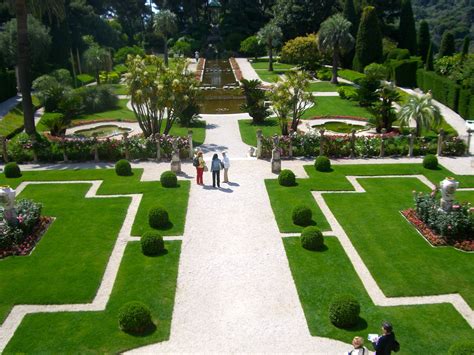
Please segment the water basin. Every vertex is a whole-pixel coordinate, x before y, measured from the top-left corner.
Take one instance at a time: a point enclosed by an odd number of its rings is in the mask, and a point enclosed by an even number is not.
[[[85,129],[75,131],[74,135],[78,136],[87,137],[87,138],[92,137],[95,133],[98,138],[103,138],[110,137],[122,134],[126,132],[130,132],[131,130],[130,128],[120,127],[116,125],[102,125],[91,128]]]

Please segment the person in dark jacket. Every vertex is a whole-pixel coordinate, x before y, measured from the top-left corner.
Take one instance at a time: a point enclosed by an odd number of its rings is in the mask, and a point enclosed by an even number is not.
[[[211,168],[213,182],[213,186],[215,189],[216,185],[216,181],[217,183],[217,187],[220,188],[220,171],[222,168],[222,163],[220,159],[218,158],[218,154],[214,154],[212,159]]]
[[[386,321],[382,323],[382,335],[378,338],[376,342],[373,342],[374,349],[376,355],[390,355],[393,351],[397,351],[399,346],[397,340],[396,342],[394,331],[393,333],[393,328],[391,323]]]

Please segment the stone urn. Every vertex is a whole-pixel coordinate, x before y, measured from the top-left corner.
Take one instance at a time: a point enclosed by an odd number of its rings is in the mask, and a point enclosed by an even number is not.
[[[441,181],[440,184],[440,189],[442,197],[441,196],[440,205],[441,209],[446,212],[449,212],[452,208],[455,192],[459,185],[459,182],[455,181],[453,177],[448,177]]]

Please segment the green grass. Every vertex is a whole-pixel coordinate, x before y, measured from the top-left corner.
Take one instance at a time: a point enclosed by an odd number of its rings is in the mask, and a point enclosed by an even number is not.
[[[10,138],[24,130],[24,120],[22,103],[20,102],[8,113],[0,120],[0,136],[7,137],[5,138]],[[32,97],[33,104],[34,106],[34,110],[40,106],[39,102],[36,97]]]
[[[281,134],[281,130],[279,126],[277,118],[267,118],[263,123],[254,125],[251,120],[238,120],[239,128],[242,140],[245,144],[256,147],[257,143],[256,134],[258,129],[261,129],[264,136],[271,136],[274,134]]]
[[[338,70],[338,76],[342,78],[350,81],[353,82],[358,79],[365,77],[365,74],[353,70],[347,69],[341,69],[343,70]]]
[[[127,104],[129,100],[125,99],[121,99],[118,103],[117,108],[111,110],[98,113],[83,115],[78,116],[73,122],[76,121],[97,121],[105,120],[128,121],[136,121],[135,114],[129,108],[128,110]]]
[[[321,124],[312,126],[313,128],[329,130],[330,131],[341,133],[347,133],[345,134],[351,133],[352,129],[360,130],[366,127],[363,125],[355,125],[346,123],[344,122],[334,121],[332,122],[328,122]]]
[[[266,60],[259,60],[256,62],[252,62],[251,64],[254,69],[259,70],[268,70],[268,59]],[[291,69],[295,67],[296,66],[292,64],[280,63],[275,61],[274,60],[273,65],[274,70],[286,70]]]
[[[445,354],[452,343],[461,339],[472,339],[474,335],[472,329],[453,307],[449,304],[413,306],[379,307],[373,304],[348,258],[337,239],[333,237],[325,237],[326,251],[320,252],[312,252],[302,248],[298,238],[285,238],[283,241],[288,258],[291,270],[311,335],[334,338],[349,343],[354,336],[361,336],[365,338],[368,333],[379,333],[381,320],[390,320],[393,324],[397,338],[401,345],[400,354]],[[341,293],[354,295],[361,304],[360,322],[353,328],[347,330],[337,328],[331,324],[328,318],[328,308],[334,296]],[[397,271],[396,260],[390,259],[380,267]],[[397,269],[401,274],[405,270]]]
[[[140,245],[136,242],[128,243],[115,285],[105,311],[97,312],[78,312],[48,313],[29,315],[25,318],[7,347],[4,353],[116,353],[139,346],[162,341],[169,339],[176,286],[181,241],[164,242],[168,253],[157,257],[146,257],[141,254]],[[117,317],[120,307],[130,301],[139,301],[148,305],[151,310],[156,329],[145,336],[135,336],[119,331]]]
[[[273,67],[274,71],[268,71],[268,60],[259,60],[259,61],[251,63],[253,68],[254,68],[262,81],[271,82],[273,83],[277,81],[280,76],[286,73],[290,69],[294,68],[294,65],[282,63],[274,62]]]
[[[365,108],[358,105],[358,103],[348,100],[344,100],[339,97],[316,97],[316,105],[310,108],[303,113],[303,118],[310,119],[316,116],[353,116],[365,118],[371,118],[372,114]]]
[[[326,81],[322,81],[320,82],[315,82],[310,84],[309,89],[308,91],[313,92],[337,92],[338,87],[347,86],[352,86],[352,85],[344,83],[340,83],[336,85]]]
[[[117,95],[129,95],[128,88],[127,90],[127,85],[121,84],[112,84],[111,86],[113,90],[113,92]]]

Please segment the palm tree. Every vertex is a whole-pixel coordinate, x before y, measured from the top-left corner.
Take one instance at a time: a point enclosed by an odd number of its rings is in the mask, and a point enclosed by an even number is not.
[[[173,35],[177,30],[177,20],[176,15],[172,12],[168,10],[164,10],[157,13],[154,17],[154,28],[156,33],[163,38],[164,42],[164,61],[166,68],[168,65],[168,42],[169,36]]]
[[[110,54],[105,48],[101,48],[98,44],[94,43],[83,53],[84,64],[90,71],[94,72],[96,80],[98,85],[100,85],[100,70],[110,71],[111,64],[111,59]]]
[[[64,0],[15,0],[14,5],[17,22],[17,43],[18,59],[17,63],[19,84],[22,97],[22,103],[24,119],[25,132],[30,135],[36,134],[34,118],[34,113],[31,95],[30,60],[28,35],[27,16],[29,12],[41,19],[45,13],[50,19],[54,16],[60,18],[64,18]]]
[[[269,59],[269,65],[268,70],[273,72],[273,49],[278,45],[281,40],[283,36],[281,28],[272,22],[270,22],[266,25],[260,29],[257,35],[259,39],[260,43],[264,43],[268,49]]]
[[[410,120],[413,119],[416,123],[416,136],[420,136],[422,129],[430,129],[430,127],[437,126],[440,124],[442,116],[438,107],[432,103],[432,99],[431,94],[426,94],[421,96],[412,96],[407,104],[404,105],[400,110],[398,117],[402,126],[408,126]]]
[[[321,52],[332,53],[332,78],[331,83],[336,84],[338,83],[337,72],[341,53],[349,52],[353,47],[354,43],[354,39],[350,32],[351,24],[342,14],[337,14],[330,17],[322,23],[318,35],[318,45]]]

